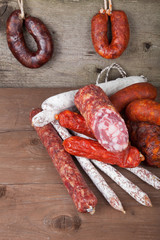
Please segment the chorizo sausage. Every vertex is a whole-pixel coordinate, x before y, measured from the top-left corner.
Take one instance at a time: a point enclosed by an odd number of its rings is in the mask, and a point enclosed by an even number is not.
[[[123,150],[127,148],[129,142],[129,138],[127,128],[124,121],[114,107],[107,96],[101,88],[97,86],[91,84],[79,89],[75,96],[75,104],[81,113],[85,120],[87,125],[91,130],[98,141],[106,150],[113,152],[118,152]]]
[[[127,126],[129,131],[131,143],[139,149],[144,155],[146,160],[149,165],[154,166],[160,167],[160,126],[153,124],[152,124],[145,122],[135,122],[127,120]]]
[[[92,138],[94,138],[94,136],[92,132],[87,126],[85,120],[82,115],[79,114],[75,112],[73,112],[69,110],[65,110],[54,117],[59,121],[59,124],[64,127],[79,133],[83,134]]]
[[[130,146],[129,145],[127,149],[117,153],[110,152],[103,148],[97,141],[76,136],[72,136],[64,140],[63,145],[66,151],[72,155],[84,157],[97,160],[103,162],[110,164],[117,165],[124,168],[130,168],[138,166],[143,159],[144,161],[144,159],[143,155],[139,152],[137,148]]]
[[[132,121],[137,121],[148,122],[153,124],[160,125],[160,103],[157,102],[153,100],[149,99],[143,99],[141,100],[136,100],[130,103],[126,108],[125,113],[128,119]]]
[[[56,131],[51,124],[47,124],[46,126],[42,127],[35,127],[35,129],[43,144],[47,150],[49,155],[51,158],[54,165],[56,169],[60,175],[63,182],[67,190],[71,196],[79,212],[85,212],[89,211],[94,208],[97,203],[97,199],[93,193],[88,187],[81,174],[75,164],[71,156],[65,151],[63,146],[62,143],[62,139],[61,139]],[[38,112],[42,111],[39,109],[34,109],[30,114],[30,119],[32,123],[32,119]]]
[[[38,68],[40,67],[44,64],[49,61],[49,60],[52,56],[53,52],[53,43],[51,35],[46,26],[37,18],[30,16],[27,17],[23,20],[20,16],[21,11],[19,10],[15,10],[9,17],[7,21],[7,40],[9,48],[14,56],[20,63],[26,67],[31,68]],[[30,34],[31,34],[35,41],[37,45],[37,51],[33,52],[29,50],[25,42],[25,40],[23,34],[23,22],[25,25],[25,27]]]
[[[106,12],[96,14],[92,19],[91,24],[91,31],[92,41],[95,49],[98,54],[105,58],[110,59],[114,59],[120,56],[124,51],[127,47],[129,41],[130,33],[128,20],[126,14],[122,11],[112,11],[111,15],[110,16],[111,27],[112,35],[112,40],[110,44],[109,43],[107,36],[107,34],[108,16]]]
[[[120,112],[131,102],[137,99],[155,99],[157,95],[157,89],[152,84],[148,83],[144,82],[146,83],[136,83],[120,90],[111,96],[110,95],[110,100],[117,110],[119,112]]]

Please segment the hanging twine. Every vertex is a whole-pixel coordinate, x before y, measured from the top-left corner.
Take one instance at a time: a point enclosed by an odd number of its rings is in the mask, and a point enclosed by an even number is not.
[[[18,0],[18,4],[21,12],[20,16],[23,20],[25,18],[24,9],[23,0]]]
[[[109,15],[111,15],[112,11],[112,0],[109,0],[109,7],[107,10],[108,5],[107,7],[107,0],[104,0],[104,8],[105,12]]]
[[[108,66],[101,71],[98,75],[96,82],[96,85],[100,84],[99,83],[100,78],[102,74],[106,71],[106,73],[105,82],[109,81],[108,80],[109,73],[111,69],[117,69],[121,75],[122,77],[126,77],[128,75],[126,73],[120,65],[115,63],[113,63],[109,66]]]

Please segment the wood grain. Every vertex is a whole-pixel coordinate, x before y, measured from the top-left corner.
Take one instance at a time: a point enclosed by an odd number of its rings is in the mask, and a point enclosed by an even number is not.
[[[68,90],[64,88],[50,89],[45,88],[39,89],[9,89],[0,89],[0,107],[1,111],[0,118],[0,239],[3,240],[64,240],[98,239],[105,240],[121,239],[126,240],[140,240],[144,239],[149,240],[159,240],[160,204],[160,191],[156,190],[143,182],[135,176],[124,169],[118,168],[122,173],[148,194],[153,204],[152,208],[145,207],[139,204],[126,193],[108,177],[101,173],[111,187],[116,192],[123,204],[126,211],[126,215],[111,208],[78,164],[77,165],[82,173],[86,181],[99,200],[96,209],[96,213],[92,216],[88,214],[81,214],[77,212],[71,199],[62,183],[60,178],[53,165],[44,147],[43,147],[29,121],[29,113],[32,108],[40,106],[41,102],[49,96]],[[159,169],[150,167],[145,167],[148,169],[160,177],[160,173]]]
[[[119,63],[126,71],[130,75],[144,75],[156,86],[160,86],[160,39],[159,33],[160,23],[160,0],[154,0],[150,1],[142,0],[125,0],[121,1],[117,0],[113,0],[113,8],[125,11],[129,20],[131,35],[130,41],[128,47],[121,57],[115,60],[108,60],[101,57],[96,53],[93,47],[91,39],[91,19],[99,10],[103,5],[103,0],[99,1],[95,0],[65,0],[61,1],[57,0],[31,0],[25,1],[25,12],[33,16],[40,18],[48,27],[52,35],[55,48],[54,55],[51,61],[39,69],[34,70],[23,67],[13,56],[8,48],[6,38],[6,21],[13,10],[18,9],[17,1],[0,1],[0,57],[0,87],[77,87],[91,83],[95,83],[98,74],[100,70],[114,62]],[[35,49],[35,44],[32,38],[25,32],[26,40],[31,49]],[[110,79],[118,78],[118,73],[114,71],[110,74]]]

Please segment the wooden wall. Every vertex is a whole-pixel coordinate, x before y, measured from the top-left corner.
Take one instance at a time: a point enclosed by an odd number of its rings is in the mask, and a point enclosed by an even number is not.
[[[117,10],[120,9],[125,11],[129,19],[131,35],[130,41],[127,49],[121,57],[115,60],[108,60],[104,59],[95,53],[91,40],[91,34],[90,25],[91,19],[99,10],[103,5],[103,0],[29,0],[25,1],[25,11],[31,15],[39,18],[46,23],[53,37],[55,48],[54,55],[51,61],[39,69],[34,70],[23,67],[13,56],[8,48],[6,40],[6,20],[13,10],[18,9],[17,0],[2,0],[0,3],[0,87],[60,87],[64,86],[69,87],[76,87],[95,82],[98,72],[103,68],[109,65],[113,62],[119,63],[126,71],[130,75],[144,75],[156,86],[160,86],[160,9],[160,0],[113,0],[113,9]],[[30,47],[35,49],[35,42],[26,34],[27,41]],[[113,72],[110,77],[111,79],[118,76],[117,72]]]

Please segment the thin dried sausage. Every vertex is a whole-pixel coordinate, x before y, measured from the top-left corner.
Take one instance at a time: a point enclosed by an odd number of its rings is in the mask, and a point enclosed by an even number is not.
[[[103,162],[115,165],[117,165],[123,168],[130,168],[138,166],[143,159],[144,161],[144,159],[143,155],[139,152],[137,148],[130,146],[129,145],[127,149],[117,153],[110,152],[103,148],[97,141],[80,137],[76,136],[71,137],[64,140],[63,145],[66,151],[73,155],[78,156],[80,156],[88,158],[97,160]]]
[[[112,36],[112,40],[110,44],[109,43],[107,36],[107,32],[108,16],[106,12],[104,11],[103,13],[99,13],[95,15],[92,19],[91,26],[92,41],[95,49],[97,53],[101,55],[103,57],[109,59],[114,59],[120,56],[124,51],[127,47],[129,41],[130,33],[128,20],[126,14],[122,11],[112,11],[111,15],[110,16],[111,26]]]
[[[61,139],[56,131],[51,124],[47,124],[46,126],[42,127],[34,127],[43,144],[47,150],[49,154],[56,169],[60,175],[63,182],[67,190],[71,196],[79,212],[86,212],[94,209],[94,208],[97,203],[97,199],[93,193],[88,187],[81,174],[75,164],[71,156],[65,151],[63,146],[62,143],[62,139]],[[32,123],[32,119],[38,112],[42,111],[39,109],[34,109],[30,114],[30,119]]]
[[[64,127],[79,133],[83,134],[92,138],[94,138],[94,136],[92,132],[87,126],[85,120],[82,115],[79,114],[75,112],[73,112],[69,110],[65,110],[54,117],[59,121],[59,124]]]
[[[157,95],[157,89],[152,84],[144,82],[145,83],[136,83],[120,90],[111,96],[110,95],[110,100],[117,110],[119,112],[120,112],[131,102],[137,99],[155,99]]]
[[[140,100],[136,100],[130,103],[127,107],[125,111],[125,113],[128,119],[132,121],[137,121],[148,122],[153,124],[160,125],[160,103],[157,102],[153,100],[149,99],[144,99]]]
[[[37,18],[30,16],[27,17],[23,20],[20,16],[20,10],[15,10],[10,16],[7,21],[7,40],[9,48],[14,56],[20,63],[26,67],[31,68],[38,68],[42,66],[44,64],[49,61],[49,60],[52,56],[53,52],[53,43],[51,35],[46,26]],[[29,50],[25,42],[25,40],[23,34],[23,23],[24,23],[27,30],[32,36],[36,42],[37,44],[37,51],[33,52]]]
[[[118,152],[123,150],[127,148],[129,143],[129,138],[127,128],[124,121],[114,107],[107,96],[100,87],[91,84],[82,88],[76,93],[75,98],[75,104],[81,113],[85,120],[87,125],[91,130],[98,141],[103,147],[109,151],[114,152]]]

